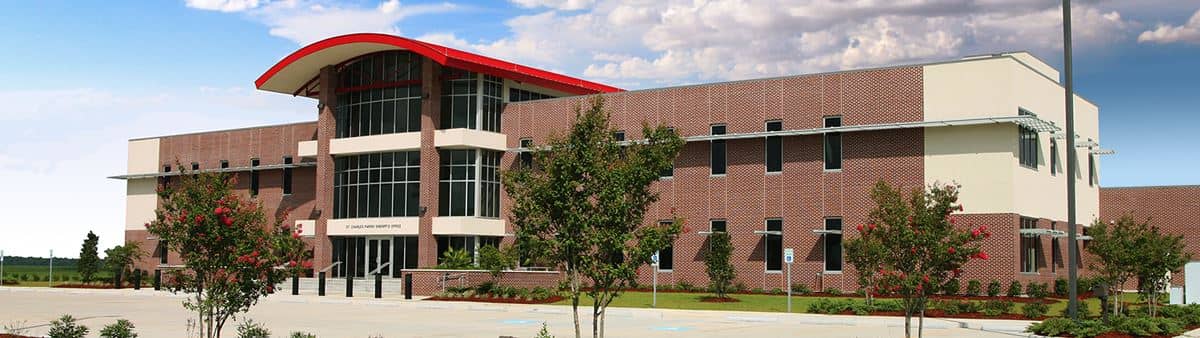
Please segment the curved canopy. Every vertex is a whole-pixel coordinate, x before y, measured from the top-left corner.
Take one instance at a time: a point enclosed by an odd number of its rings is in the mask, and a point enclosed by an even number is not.
[[[306,46],[289,55],[271,67],[255,81],[257,89],[293,95],[318,75],[321,68],[327,65],[334,65],[364,54],[389,50],[407,50],[428,58],[442,65],[505,78],[572,94],[590,94],[623,91],[618,88],[508,62],[451,48],[411,39],[386,34],[368,33],[358,33],[329,38]]]

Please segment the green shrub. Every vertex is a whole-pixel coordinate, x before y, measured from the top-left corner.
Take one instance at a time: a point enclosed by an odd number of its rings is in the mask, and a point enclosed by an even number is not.
[[[1053,291],[1055,295],[1060,297],[1064,297],[1068,296],[1069,286],[1068,280],[1060,277],[1054,281],[1054,289]]]
[[[1092,316],[1090,309],[1087,304],[1087,302],[1080,301],[1078,304],[1078,314],[1080,319],[1084,319],[1088,318]],[[1059,316],[1069,318],[1069,307],[1065,307],[1060,311]]]
[[[1128,317],[1118,316],[1110,319],[1109,325],[1115,331],[1136,336],[1165,335],[1174,336],[1183,332],[1185,327],[1177,320],[1166,318],[1136,317]]]
[[[460,249],[450,248],[442,254],[442,262],[436,265],[436,269],[450,269],[454,270],[469,269],[473,267],[473,257],[464,249]]]
[[[554,336],[550,335],[548,331],[547,325],[544,321],[541,328],[537,334],[536,334],[535,338],[554,338]]]
[[[795,295],[796,294],[802,295],[811,293],[812,291],[806,284],[800,283],[796,283],[791,286],[792,291]]]
[[[119,319],[118,321],[103,328],[100,332],[100,336],[104,338],[137,338],[138,336],[133,329],[135,328],[132,322],[124,319]]]
[[[808,306],[807,311],[808,313],[831,314],[838,314],[848,310],[852,310],[855,305],[856,301],[850,299],[838,298],[820,298]]]
[[[999,281],[993,280],[988,284],[987,291],[987,295],[990,297],[998,297],[1001,293],[1001,285]]]
[[[739,282],[735,284],[734,289],[735,291],[742,292],[749,290],[748,286],[741,282]]]
[[[977,296],[981,295],[982,289],[982,285],[980,281],[976,280],[969,280],[966,289],[966,295],[971,296]]]
[[[875,300],[873,303],[874,310],[882,312],[903,312],[903,305],[901,301],[895,300]]]
[[[685,281],[679,281],[677,284],[677,290],[684,291],[692,292],[693,291],[697,291],[697,288],[691,284]]]
[[[1014,281],[1010,283],[1005,295],[1009,297],[1016,297],[1021,295],[1023,288],[1020,282]]]
[[[945,295],[957,295],[960,293],[961,289],[960,281],[956,279],[952,279],[948,281],[943,286],[943,290],[942,290]]]
[[[840,296],[844,293],[839,289],[833,288],[828,288],[824,290],[824,294],[825,293],[832,296]]]
[[[1025,293],[1028,297],[1038,299],[1042,299],[1048,296],[1048,285],[1044,283],[1031,282],[1027,284]]]
[[[785,293],[782,289],[778,288],[774,288],[769,292],[774,295],[778,295],[785,294]]]
[[[753,288],[751,291],[751,293],[757,294],[761,294],[765,293],[764,289],[760,288]]]
[[[1023,315],[1027,318],[1032,319],[1036,319],[1045,316],[1049,312],[1049,308],[1046,304],[1039,302],[1033,302],[1031,303],[1026,303],[1023,305],[1021,310]]]
[[[983,313],[986,316],[998,316],[1002,314],[1009,313],[1014,306],[1013,302],[1005,300],[989,300],[984,302],[980,307],[979,312]]]
[[[293,331],[289,336],[291,338],[318,338],[315,334],[304,332],[297,331]]]
[[[939,300],[930,304],[933,308],[941,310],[949,315],[955,315],[965,313],[979,312],[979,306],[977,302],[958,300]]]
[[[47,335],[51,338],[82,338],[86,336],[89,331],[89,329],[85,326],[77,324],[75,319],[70,315],[64,315],[57,319],[52,321]]]
[[[1092,290],[1092,289],[1099,280],[1096,278],[1088,278],[1082,277],[1077,279],[1077,293],[1082,293],[1087,292]]]
[[[1068,318],[1054,317],[1056,318],[1049,318],[1040,322],[1032,324],[1025,331],[1043,336],[1047,336],[1052,337],[1061,336],[1065,334],[1071,334],[1078,329],[1078,327],[1075,322]]]
[[[1176,319],[1186,326],[1196,326],[1200,325],[1200,304],[1189,304],[1187,305],[1167,305],[1163,306],[1158,309],[1158,314],[1164,318]]]
[[[270,338],[271,332],[260,324],[248,318],[246,321],[240,323],[237,328],[237,338]]]

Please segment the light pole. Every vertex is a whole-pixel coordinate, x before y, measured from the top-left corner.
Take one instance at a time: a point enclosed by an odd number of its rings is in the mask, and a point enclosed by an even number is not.
[[[50,252],[49,267],[49,278],[48,285],[49,287],[53,287],[53,262],[54,254],[53,256],[53,251],[51,248]]]
[[[1077,266],[1075,258],[1078,254],[1076,222],[1075,174],[1077,165],[1077,152],[1075,148],[1075,141],[1073,99],[1072,54],[1070,0],[1063,0],[1062,8],[1063,14],[1065,102],[1065,108],[1067,155],[1067,211],[1068,233],[1068,275],[1069,280],[1068,287],[1069,298],[1068,311],[1069,317],[1074,320],[1078,320],[1077,279]]]

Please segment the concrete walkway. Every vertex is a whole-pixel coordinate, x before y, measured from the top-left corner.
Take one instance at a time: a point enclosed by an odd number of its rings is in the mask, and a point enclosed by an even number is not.
[[[327,296],[277,294],[264,299],[246,316],[264,324],[279,338],[293,331],[306,331],[324,337],[533,337],[545,321],[556,337],[574,337],[569,307],[549,305],[519,305],[362,298]],[[609,308],[606,332],[608,337],[673,337],[684,336],[729,337],[903,337],[903,318],[887,317],[765,313],[751,312]],[[141,337],[187,337],[189,314],[181,305],[184,296],[148,290],[88,290],[0,287],[0,327],[24,321],[30,336],[45,334],[49,322],[62,314],[71,314],[92,329],[90,337],[97,337],[100,328],[122,318],[131,319]],[[1030,322],[1004,320],[926,319],[925,332],[926,337],[1029,337],[1023,330]],[[584,336],[590,336],[590,307],[581,307]],[[237,323],[230,323],[225,330],[226,336],[234,336]]]

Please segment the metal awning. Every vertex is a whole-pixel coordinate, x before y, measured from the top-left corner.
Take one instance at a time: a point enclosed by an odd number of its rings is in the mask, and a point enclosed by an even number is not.
[[[1042,120],[1035,116],[1025,115],[1023,116],[1014,116],[992,117],[946,120],[857,125],[834,127],[741,133],[735,133],[719,135],[703,135],[682,137],[688,142],[764,138],[774,136],[794,136],[817,135],[828,133],[841,133],[935,127],[963,126],[1006,123],[1012,123],[1041,132],[1057,132],[1062,130],[1051,122]],[[524,152],[532,150],[524,147],[508,148],[508,152]],[[619,144],[629,144],[646,142],[643,140],[621,141]]]
[[[813,229],[812,232],[819,235],[834,234],[840,235],[843,233],[842,230],[835,230],[817,229]]]
[[[1089,139],[1087,140],[1079,141],[1077,140],[1075,144],[1076,149],[1077,148],[1084,148],[1099,147],[1099,143],[1095,141]]]
[[[1084,240],[1089,241],[1093,239],[1093,237],[1092,236],[1084,235],[1082,236],[1076,236],[1076,239],[1079,240]]]
[[[714,232],[712,231],[698,231],[697,234],[703,236],[707,236],[712,234]]]
[[[1019,232],[1022,235],[1028,236],[1030,237],[1044,235],[1049,235],[1053,237],[1062,237],[1066,236],[1066,232],[1059,230],[1046,229],[1038,228],[1027,228],[1025,229],[1020,229]]]
[[[773,231],[761,230],[758,230],[754,231],[754,234],[761,235],[782,235],[782,231]]]
[[[1116,154],[1116,150],[1109,149],[1095,148],[1097,149],[1092,149],[1091,148],[1090,153],[1094,155],[1111,155]]]
[[[106,178],[123,180],[134,179],[168,177],[201,173],[219,173],[242,172],[269,170],[292,168],[311,167],[315,167],[317,162],[300,162],[291,164],[280,164],[252,166],[210,169],[192,170],[185,173],[176,171],[172,172],[165,172],[121,175],[111,176]]]

